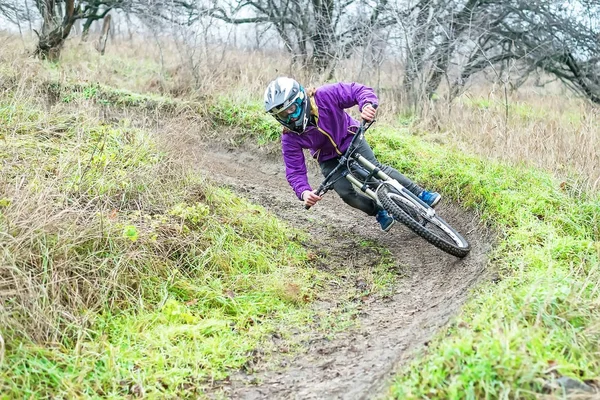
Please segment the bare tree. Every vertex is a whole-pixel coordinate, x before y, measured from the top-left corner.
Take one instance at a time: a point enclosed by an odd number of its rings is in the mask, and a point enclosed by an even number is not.
[[[357,49],[368,51],[376,41],[379,54],[399,54],[404,60],[403,88],[414,106],[435,96],[443,82],[447,83],[449,100],[460,94],[472,76],[493,67],[498,80],[506,81],[506,66],[511,65],[511,78],[517,86],[532,72],[542,70],[554,75],[572,89],[596,103],[600,101],[600,0],[572,0],[568,9],[563,0],[397,0],[393,2],[386,0],[208,0],[201,2],[194,0],[28,0],[35,3],[43,21],[36,54],[55,59],[75,20],[83,20],[84,36],[94,21],[102,19],[112,10],[122,10],[128,15],[136,15],[156,29],[160,25],[161,32],[175,27],[193,26],[201,20],[216,19],[232,24],[256,24],[263,32],[268,29],[276,33],[294,61],[320,73],[333,71],[338,60],[348,57]],[[27,2],[21,3],[14,0],[0,0],[0,13],[13,22],[26,18]],[[379,55],[374,65],[381,65],[383,61]]]
[[[9,22],[17,26],[21,21],[25,21],[27,17],[27,11],[25,5],[15,0],[0,0],[0,14]]]
[[[170,20],[175,15],[181,16],[192,15],[188,12],[194,8],[190,3],[179,0],[33,0],[41,18],[42,26],[40,32],[34,30],[38,36],[39,40],[35,53],[38,57],[56,60],[60,54],[61,48],[65,40],[69,35],[75,22],[79,20],[84,20],[83,36],[86,36],[92,23],[105,18],[111,10],[121,10],[128,14],[136,14],[140,16],[148,16]],[[0,5],[4,5],[13,0],[0,0]],[[26,15],[29,20],[36,17]],[[13,6],[10,10],[17,10]],[[25,18],[21,11],[21,18]]]
[[[255,0],[245,1],[238,0],[227,7],[221,6],[203,10],[203,14],[211,16],[233,24],[267,24],[275,29],[287,49],[295,60],[319,72],[334,68],[336,59],[350,55],[354,47],[363,45],[367,36],[374,31],[394,24],[395,20],[386,15],[388,0],[377,0],[370,2],[366,0]],[[249,17],[237,17],[236,14],[245,12],[250,13]]]
[[[531,70],[539,68],[555,76],[576,92],[586,97],[595,103],[600,104],[600,24],[600,2],[593,0],[574,1],[568,9],[562,1],[528,2],[522,0],[515,3],[511,9],[512,20],[505,20],[498,26],[497,33],[512,42],[511,52],[529,65]]]
[[[596,0],[578,0],[568,10],[560,0],[418,0],[413,6],[399,10],[398,14],[405,15],[398,20],[406,47],[405,73],[403,82],[407,93],[414,103],[423,98],[432,98],[444,80],[448,83],[450,100],[458,95],[472,76],[491,67],[504,72],[507,65],[520,66],[517,72],[517,84],[523,82],[528,73],[540,69],[553,74],[579,93],[598,103],[600,93],[599,80],[600,28],[597,23],[600,19],[600,3]],[[502,80],[506,77],[497,76]]]

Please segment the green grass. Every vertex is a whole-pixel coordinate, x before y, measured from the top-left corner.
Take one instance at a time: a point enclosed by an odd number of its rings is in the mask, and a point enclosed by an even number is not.
[[[282,128],[274,119],[265,112],[261,103],[257,102],[239,102],[232,96],[218,96],[214,98],[206,98],[203,102],[178,100],[168,97],[151,94],[140,94],[99,84],[61,83],[57,81],[50,81],[46,83],[46,93],[59,102],[84,104],[91,101],[100,106],[130,108],[142,110],[158,111],[166,114],[183,113],[190,110],[197,115],[209,121],[215,130],[220,131],[233,128],[239,130],[241,134],[234,135],[234,143],[239,144],[251,138],[259,145],[264,145],[271,142],[278,141],[281,136]]]
[[[0,232],[3,237],[1,263],[13,273],[5,281],[0,318],[6,347],[0,371],[0,390],[6,398],[81,397],[121,398],[143,389],[148,397],[169,398],[199,395],[209,383],[226,377],[233,371],[251,366],[256,354],[277,351],[268,339],[274,333],[289,340],[289,346],[298,346],[292,332],[324,331],[348,325],[352,311],[343,306],[316,322],[309,304],[332,277],[311,267],[307,253],[301,243],[307,239],[259,207],[238,198],[228,191],[211,186],[172,160],[148,132],[125,121],[100,122],[84,109],[74,112],[59,105],[44,111],[36,102],[8,93],[0,99],[0,158],[3,168],[0,184],[4,189],[0,203]]]
[[[182,101],[178,101],[168,97],[155,94],[140,94],[128,90],[115,88],[97,83],[67,83],[54,80],[45,83],[45,90],[48,96],[59,102],[66,103],[77,102],[83,100],[90,100],[99,105],[106,106],[135,108],[145,110],[168,112],[175,112],[194,104]]]
[[[248,137],[256,139],[259,145],[263,145],[270,142],[277,141],[281,137],[282,129],[280,125],[270,116],[265,112],[262,104],[258,102],[240,103],[232,98],[223,96],[216,99],[210,106],[209,111],[211,119],[216,126],[232,127],[233,126],[242,130],[246,134],[238,139],[242,141],[246,140]]]
[[[582,380],[597,378],[600,374],[600,356],[597,345],[600,341],[600,311],[598,307],[600,270],[600,195],[581,193],[541,171],[514,168],[468,156],[456,150],[431,144],[407,135],[398,135],[392,128],[374,130],[371,138],[382,161],[393,164],[417,180],[474,210],[499,233],[497,246],[491,256],[492,264],[488,267],[499,272],[500,281],[486,283],[479,287],[451,325],[438,335],[422,354],[399,374],[390,392],[391,396],[399,399],[418,398],[447,399],[513,398],[536,398],[545,383],[558,374]]]

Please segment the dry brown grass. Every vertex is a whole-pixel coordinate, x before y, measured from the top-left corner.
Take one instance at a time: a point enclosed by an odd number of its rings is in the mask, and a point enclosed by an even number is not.
[[[197,144],[199,135],[211,125],[197,102],[175,101],[157,96],[141,96],[71,79],[81,62],[81,74],[103,82],[102,77],[118,83],[132,66],[117,57],[104,60],[118,71],[101,74],[90,60],[73,62],[69,70],[27,57],[13,57],[3,52],[0,64],[0,368],[0,392],[11,398],[36,398],[125,397],[129,394],[121,382],[138,382],[156,396],[177,397],[189,391],[190,375],[196,382],[222,379],[243,366],[250,349],[262,347],[282,320],[299,327],[309,318],[304,303],[320,273],[307,267],[303,250],[296,242],[299,236],[267,212],[209,184],[177,151]],[[142,79],[129,87],[140,90],[147,81]]]
[[[424,120],[431,129],[437,123],[437,130],[448,142],[485,157],[509,162],[515,164],[524,164],[548,170],[582,189],[595,190],[600,189],[600,108],[574,96],[567,92],[560,94],[541,93],[534,88],[528,87],[505,98],[500,91],[486,93],[482,90],[468,92],[454,103],[451,108],[437,113],[437,117]]]
[[[1,158],[0,195],[0,323],[7,338],[27,336],[34,340],[55,342],[83,335],[99,310],[128,308],[140,303],[145,290],[154,291],[146,277],[166,278],[167,268],[172,261],[172,235],[178,233],[179,222],[166,215],[165,224],[151,228],[143,213],[167,213],[170,207],[198,188],[190,182],[183,167],[146,141],[146,136],[125,122],[106,123],[92,104],[60,105],[46,109],[43,87],[35,84],[31,74],[40,65],[25,59],[19,79],[3,81],[6,96],[0,96],[0,154]],[[124,235],[124,226],[135,224],[138,230],[157,229],[156,239],[133,241]],[[178,237],[178,249],[200,245],[196,237]]]
[[[564,179],[574,180],[577,186],[596,191],[600,186],[600,134],[598,107],[577,98],[562,88],[551,91],[530,86],[510,95],[505,100],[503,87],[481,82],[451,104],[435,104],[436,111],[425,112],[420,120],[411,119],[411,131],[426,131],[447,142],[482,156],[518,164],[522,163],[550,170]],[[153,92],[188,99],[198,99],[223,94],[236,96],[240,101],[260,101],[265,86],[274,77],[280,75],[294,75],[307,86],[320,85],[324,77],[313,76],[298,68],[293,68],[287,55],[261,51],[247,52],[228,47],[198,48],[191,49],[169,41],[126,42],[109,44],[104,58],[90,44],[80,45],[76,39],[70,40],[64,53],[61,64],[51,71],[41,67],[38,61],[22,57],[24,50],[23,43],[14,38],[0,37],[6,52],[3,58],[38,77],[44,76],[59,80],[97,82],[144,93]],[[390,63],[385,63],[380,70],[373,70],[360,59],[351,59],[339,63],[335,80],[360,81],[378,88],[382,99],[381,120],[395,122],[398,114],[405,114],[405,108],[398,100],[401,67]]]

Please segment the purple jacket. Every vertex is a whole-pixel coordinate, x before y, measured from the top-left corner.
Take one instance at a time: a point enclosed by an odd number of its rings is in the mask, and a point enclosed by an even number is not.
[[[308,182],[305,160],[303,149],[309,149],[311,155],[320,163],[324,161],[338,157],[347,149],[359,123],[343,110],[358,105],[360,111],[367,102],[377,106],[378,99],[372,88],[356,83],[336,83],[322,86],[317,89],[315,95],[311,98],[312,112],[316,119],[317,127],[310,125],[301,135],[285,130],[282,136],[282,146],[283,158],[286,169],[286,178],[300,200],[303,191],[312,190]]]

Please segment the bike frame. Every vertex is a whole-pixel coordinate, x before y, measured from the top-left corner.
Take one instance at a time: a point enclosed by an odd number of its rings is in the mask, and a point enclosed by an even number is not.
[[[364,140],[364,135],[367,129],[371,126],[373,122],[362,122],[357,132],[354,136],[347,150],[340,158],[338,164],[327,176],[316,191],[317,195],[321,196],[331,189],[337,180],[345,177],[354,187],[375,201],[381,208],[382,206],[377,195],[377,190],[384,184],[391,185],[400,194],[399,199],[422,215],[431,218],[435,215],[435,210],[425,203],[396,180],[392,178],[356,151],[357,144]],[[332,177],[342,168],[347,169],[337,179],[332,181]],[[380,181],[371,182],[372,178],[376,178]],[[403,196],[407,197],[410,199],[403,198]]]

